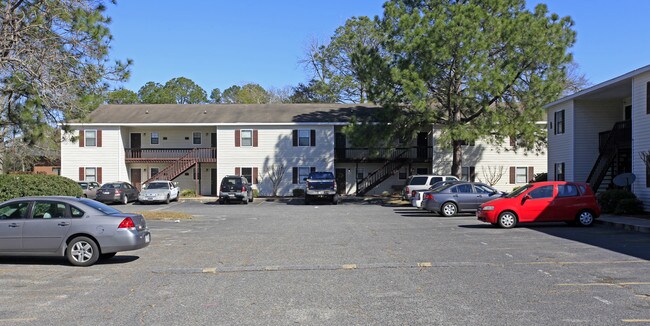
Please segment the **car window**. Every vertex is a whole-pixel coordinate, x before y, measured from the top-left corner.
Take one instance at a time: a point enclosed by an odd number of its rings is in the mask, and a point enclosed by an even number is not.
[[[93,200],[87,199],[82,199],[81,202],[88,206],[89,206],[97,210],[109,215],[117,214],[121,214],[122,213],[118,210],[99,202]]]
[[[543,186],[535,189],[529,192],[528,195],[533,199],[548,198],[552,198],[553,196],[553,188],[552,184],[547,186]]]
[[[330,172],[311,172],[308,178],[314,180],[329,180],[334,179],[334,175]]]
[[[429,183],[429,185],[432,185],[438,182],[443,181],[443,178],[441,177],[432,177]]]
[[[223,183],[226,185],[238,185],[240,186],[242,182],[242,179],[240,178],[227,178],[223,180]]]
[[[480,185],[474,185],[475,189],[477,193],[485,193],[489,194],[497,192],[496,190],[486,185],[482,185],[478,184]]]
[[[160,182],[156,182],[146,185],[146,189],[168,189],[169,187],[170,186],[166,183]]]
[[[472,193],[472,186],[469,184],[460,184],[462,185],[458,185],[451,188],[451,192],[454,193]]]
[[[74,206],[70,206],[71,213],[72,217],[76,218],[83,217],[83,216],[85,213],[85,212]]]
[[[27,210],[29,206],[29,202],[14,202],[7,204],[0,207],[0,219],[18,219],[25,218],[27,214]]]
[[[86,183],[78,183],[82,189],[86,190],[87,188],[88,190],[88,184]]]
[[[579,195],[578,190],[576,186],[572,184],[567,184],[563,185],[558,185],[558,193],[557,197],[568,197],[577,196]]]
[[[578,187],[580,191],[580,194],[585,194],[587,190],[586,191],[586,186],[582,185],[579,185]]]
[[[526,191],[532,187],[534,185],[528,184],[527,185],[517,188],[507,195],[506,198],[514,198],[518,196]]]
[[[65,218],[67,214],[66,211],[66,206],[64,203],[56,202],[45,202],[37,201],[34,205],[32,212],[32,219],[46,219]]]
[[[105,189],[114,189],[121,188],[121,185],[119,184],[105,184],[100,188]]]
[[[410,182],[409,185],[425,185],[427,181],[428,178],[426,177],[413,177]]]

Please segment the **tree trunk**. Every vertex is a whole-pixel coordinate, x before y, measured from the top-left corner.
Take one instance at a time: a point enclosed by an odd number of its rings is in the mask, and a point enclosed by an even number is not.
[[[462,141],[460,140],[453,140],[452,143],[452,162],[451,175],[458,177],[459,179],[461,178],[462,156]]]

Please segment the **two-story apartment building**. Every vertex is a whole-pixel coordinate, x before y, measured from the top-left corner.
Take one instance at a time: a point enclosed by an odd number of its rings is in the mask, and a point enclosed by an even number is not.
[[[281,166],[285,172],[277,195],[290,195],[294,189],[304,187],[304,179],[311,170],[333,171],[336,175],[339,191],[345,194],[378,194],[386,191],[393,192],[403,185],[410,174],[449,174],[452,156],[436,143],[436,127],[419,132],[413,143],[387,148],[353,147],[340,130],[356,115],[366,117],[382,109],[375,106],[328,104],[209,105],[140,105],[102,105],[89,116],[87,122],[71,122],[72,134],[63,136],[61,148],[61,175],[77,180],[105,182],[126,180],[138,187],[149,180],[167,179],[179,182],[183,189],[195,189],[200,195],[215,195],[220,181],[224,176],[235,174],[247,177],[262,196],[273,193],[269,173]],[[546,172],[546,155],[523,154],[496,147],[478,143],[466,145],[463,171],[467,179],[484,180],[482,172],[488,168],[501,171],[503,176],[496,186],[507,191],[530,180],[534,173]]]
[[[548,156],[549,180],[563,180],[587,182],[596,190],[600,191],[612,186],[615,176],[627,173],[633,173],[634,177],[623,178],[622,182],[635,180],[628,186],[644,203],[647,210],[650,205],[650,171],[644,160],[643,152],[650,151],[650,65],[648,65],[563,98],[546,105],[548,117]]]

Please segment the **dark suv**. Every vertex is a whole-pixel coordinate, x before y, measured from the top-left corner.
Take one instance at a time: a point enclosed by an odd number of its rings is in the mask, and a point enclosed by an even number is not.
[[[335,205],[340,201],[337,192],[336,180],[332,172],[311,172],[307,178],[305,178],[306,184],[304,203],[308,205],[313,201],[317,199],[324,199]]]
[[[219,196],[219,203],[221,204],[228,203],[232,201],[239,201],[245,204],[253,201],[252,186],[245,177],[232,175],[228,175],[223,178],[221,182]]]

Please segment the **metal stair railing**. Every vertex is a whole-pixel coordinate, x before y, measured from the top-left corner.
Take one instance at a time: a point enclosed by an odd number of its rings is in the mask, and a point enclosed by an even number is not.
[[[408,153],[410,149],[404,149],[397,154],[394,154],[392,158],[388,161],[384,163],[381,167],[370,173],[363,179],[357,182],[356,186],[358,196],[365,195],[368,191],[372,189],[384,181],[392,175],[396,171],[403,166],[406,162],[402,160],[403,156]]]
[[[606,141],[602,147],[598,157],[586,181],[594,191],[598,190],[609,169],[616,158],[620,145],[624,142],[628,140],[630,131],[630,121],[626,120],[627,121],[616,122],[608,136]]]

